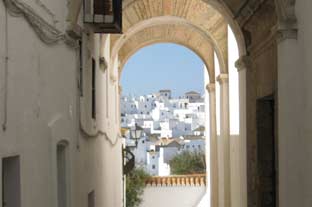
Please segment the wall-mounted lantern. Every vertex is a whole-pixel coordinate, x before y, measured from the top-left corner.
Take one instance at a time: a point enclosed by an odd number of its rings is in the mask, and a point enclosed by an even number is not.
[[[122,31],[122,0],[83,0],[84,19],[84,23],[89,24],[93,29],[95,33],[121,33]]]
[[[135,127],[134,128],[130,130],[130,139],[135,140],[135,146],[137,149],[138,144],[138,140],[141,139],[143,132],[143,128],[136,124],[135,123]]]

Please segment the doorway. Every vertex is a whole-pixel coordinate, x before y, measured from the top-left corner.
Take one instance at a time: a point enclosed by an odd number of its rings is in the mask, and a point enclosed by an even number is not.
[[[258,154],[257,158],[258,164],[258,198],[259,206],[264,207],[276,207],[276,161],[275,156],[276,152],[275,145],[275,100],[274,95],[266,97],[257,100],[257,138]]]

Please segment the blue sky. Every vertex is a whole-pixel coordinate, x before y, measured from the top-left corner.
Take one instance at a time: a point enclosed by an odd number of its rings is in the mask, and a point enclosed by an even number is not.
[[[187,48],[179,45],[168,43],[163,43],[159,44],[156,44],[145,47],[136,52],[128,61],[124,67],[121,79],[121,83],[123,90],[123,95],[146,95],[157,91],[161,89],[171,89],[173,92],[173,96],[179,96],[190,90],[194,90],[203,93],[204,87],[203,62],[196,54]]]

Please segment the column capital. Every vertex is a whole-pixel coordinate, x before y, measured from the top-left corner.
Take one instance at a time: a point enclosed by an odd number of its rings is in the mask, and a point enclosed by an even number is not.
[[[276,35],[276,39],[277,43],[279,43],[285,40],[290,39],[297,39],[298,26],[297,22],[297,18],[295,12],[295,5],[294,0],[274,0],[276,1],[275,5],[276,5],[277,16],[278,20],[277,24],[273,29],[273,33],[274,31]]]
[[[251,60],[250,56],[241,56],[235,63],[235,67],[237,68],[238,72],[242,70],[246,70],[251,67]]]
[[[296,40],[298,34],[297,23],[296,19],[294,19],[288,18],[290,19],[286,19],[278,21],[277,25],[273,28],[273,31],[275,31],[275,35],[277,43],[280,43],[288,39],[292,39]]]
[[[229,75],[225,73],[221,73],[217,78],[217,81],[220,83],[218,84],[228,83],[229,79]]]
[[[215,83],[210,83],[206,85],[206,90],[210,93],[215,92]]]

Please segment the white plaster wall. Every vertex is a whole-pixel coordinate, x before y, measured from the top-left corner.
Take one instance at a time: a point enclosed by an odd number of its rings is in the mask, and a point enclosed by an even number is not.
[[[279,205],[285,207],[291,207],[295,206],[310,207],[312,202],[312,181],[311,177],[312,171],[312,138],[312,130],[311,126],[312,116],[312,85],[311,80],[312,70],[312,27],[311,23],[312,15],[311,11],[312,5],[312,1],[300,0],[296,0],[296,14],[298,21],[298,40],[285,40],[278,45],[278,78],[279,124],[278,147],[279,151],[278,160],[279,164],[278,168],[279,174]]]
[[[8,108],[7,112],[8,116],[7,129],[4,131],[0,130],[0,158],[15,155],[20,155],[21,167],[21,197],[22,206],[26,207],[55,206],[56,198],[56,170],[53,162],[56,157],[56,143],[60,140],[67,140],[69,143],[69,157],[70,161],[69,171],[71,172],[70,181],[71,194],[69,196],[72,203],[74,202],[74,190],[77,186],[74,177],[74,169],[76,165],[72,162],[75,156],[75,151],[78,136],[77,126],[76,93],[77,95],[76,71],[77,67],[76,62],[76,52],[62,43],[50,47],[42,43],[23,17],[13,17],[8,15],[9,55],[8,80]],[[0,95],[1,109],[1,125],[4,120],[4,113],[3,108],[4,100],[4,90],[3,85],[4,81],[5,31],[5,20],[4,16],[5,12],[3,2],[0,2],[0,37],[1,63],[0,67],[1,87]],[[66,7],[66,2],[56,5],[57,8]],[[58,128],[57,132],[54,130]]]
[[[169,187],[151,186],[147,186],[144,191],[143,197],[143,201],[140,207],[196,207],[205,193],[207,188],[204,186],[173,186]]]
[[[8,119],[6,132],[0,129],[0,158],[15,155],[20,155],[21,161],[21,199],[23,207],[57,207],[56,174],[56,145],[59,140],[66,140],[69,144],[69,156],[68,177],[70,206],[85,207],[87,203],[87,195],[90,191],[95,190],[96,206],[103,206],[122,207],[122,192],[121,139],[112,144],[104,135],[93,138],[87,138],[79,132],[79,93],[77,85],[78,77],[78,66],[77,51],[68,47],[62,41],[55,45],[48,45],[44,44],[23,17],[15,17],[9,16],[8,23],[9,43],[8,107]],[[105,117],[108,107],[107,101],[108,91],[102,83],[108,83],[108,73],[97,71],[98,104],[98,119],[97,128],[109,132],[110,138],[115,138],[118,132],[118,124],[114,128],[110,127],[108,120],[118,123],[117,92],[118,82],[111,83],[110,98],[114,97],[115,102],[110,103],[110,111],[114,112],[109,117]],[[4,87],[5,33],[4,3],[0,1],[0,120],[2,125],[4,118]],[[59,28],[64,31],[65,19],[67,8],[67,1],[49,1],[45,0],[46,6],[55,12],[57,20],[61,20]],[[100,57],[100,48],[105,50],[104,55],[109,61],[109,46],[100,47],[98,35],[94,40],[96,44],[95,53],[96,57]],[[90,103],[82,102],[81,109],[88,113]],[[89,78],[86,74],[86,84],[90,84]],[[38,14],[45,15],[42,11],[38,10]],[[32,5],[35,1],[26,1]],[[37,11],[36,5],[33,10]],[[42,16],[46,19],[50,17]],[[83,69],[88,71],[88,67]]]

